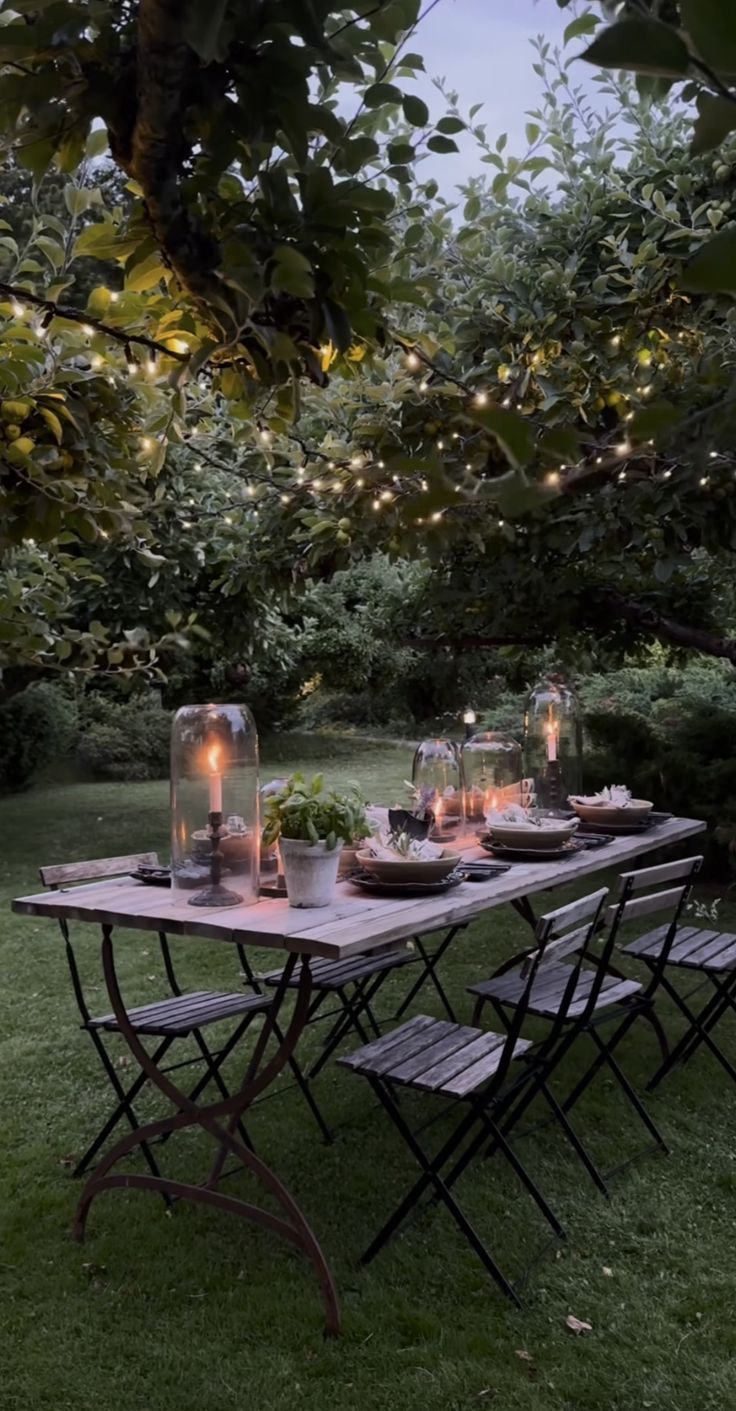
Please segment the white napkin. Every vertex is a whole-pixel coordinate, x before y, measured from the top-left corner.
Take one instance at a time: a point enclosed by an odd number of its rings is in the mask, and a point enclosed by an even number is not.
[[[406,851],[398,851],[391,841],[391,835],[387,829],[380,831],[379,836],[369,840],[366,845],[373,856],[380,860],[387,861],[430,861],[440,859],[444,854],[443,848],[426,840],[411,839]]]
[[[614,785],[609,787],[607,786],[597,793],[589,796],[570,796],[569,802],[582,804],[586,806],[604,806],[624,809],[629,806],[632,797],[631,790],[622,785]]]

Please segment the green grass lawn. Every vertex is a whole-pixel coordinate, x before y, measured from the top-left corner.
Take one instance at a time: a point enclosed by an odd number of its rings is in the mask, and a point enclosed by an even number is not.
[[[93,1204],[86,1245],[75,1246],[69,1234],[78,1187],[70,1181],[69,1162],[94,1132],[108,1101],[105,1080],[88,1039],[78,1029],[59,935],[52,923],[11,916],[10,897],[35,889],[38,864],[167,846],[167,785],[151,784],[51,787],[1,802],[0,866],[2,1146],[0,1161],[0,1405],[4,1411],[396,1411],[589,1411],[725,1411],[736,1405],[735,1249],[736,1219],[736,1092],[707,1055],[669,1081],[650,1105],[673,1149],[670,1158],[648,1157],[620,1176],[610,1205],[597,1195],[561,1138],[549,1128],[525,1139],[526,1161],[569,1228],[569,1243],[536,1266],[521,1313],[504,1303],[442,1209],[423,1215],[364,1272],[356,1258],[416,1173],[363,1081],[331,1065],[320,1081],[320,1100],[338,1131],[332,1147],[323,1146],[298,1094],[290,1090],[257,1110],[250,1120],[255,1143],[295,1192],[334,1266],[343,1302],[344,1336],[325,1342],[318,1289],[303,1260],[275,1238],[226,1216],[181,1204],[170,1217],[152,1194],[111,1192]],[[536,1211],[500,1162],[471,1167],[458,1192],[503,1265],[513,1274],[546,1235]],[[445,966],[446,981],[464,1016],[470,1011],[463,989],[527,937],[514,913],[496,912],[461,935]],[[335,778],[358,777],[374,798],[400,797],[408,752],[372,744],[308,763]],[[602,1080],[579,1113],[580,1130],[603,1161],[635,1149],[641,1134],[609,1084]],[[163,993],[162,967],[153,937],[128,932],[117,947],[125,993],[131,1002]],[[238,978],[230,948],[180,940],[174,951],[186,984],[232,986]],[[161,1153],[167,1169],[192,1177],[206,1168],[207,1145],[186,1134]],[[635,1028],[623,1056],[628,1071],[641,1083],[656,1062],[652,1036]],[[97,936],[89,928],[78,936],[95,1006],[108,1007],[97,963]],[[568,1313],[592,1324],[592,1333],[577,1338],[564,1324]],[[269,761],[278,773],[296,765],[288,744]],[[384,992],[383,1009],[402,987],[398,976]],[[427,990],[421,1008],[437,1012]],[[723,1035],[736,1058],[736,1034]],[[232,1190],[250,1189],[238,1175]]]

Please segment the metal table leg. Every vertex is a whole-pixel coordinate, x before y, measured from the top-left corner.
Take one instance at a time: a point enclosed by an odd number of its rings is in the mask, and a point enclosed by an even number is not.
[[[88,1214],[93,1200],[104,1191],[117,1188],[151,1190],[221,1209],[274,1231],[304,1253],[311,1262],[321,1286],[326,1316],[326,1332],[335,1335],[340,1331],[340,1315],[337,1292],[329,1265],[309,1224],[286,1187],[268,1165],[240,1140],[236,1127],[252,1102],[273,1082],[289,1061],[306,1023],[312,985],[309,959],[302,957],[295,1007],[288,1027],[270,1060],[263,1061],[268,1041],[275,1032],[279,1011],[298,958],[290,955],[239,1090],[227,1098],[202,1107],[178,1087],[167,1073],[161,1072],[132,1027],[121,996],[115,966],[111,925],[102,925],[102,962],[111,1006],[123,1036],[133,1056],[152,1082],[169,1100],[176,1110],[171,1116],[145,1124],[116,1143],[87,1181],[77,1208],[73,1235],[80,1242],[84,1239]],[[118,1162],[129,1153],[154,1138],[197,1126],[210,1135],[217,1149],[209,1175],[203,1184],[184,1182],[148,1172],[135,1173],[115,1171]],[[280,1216],[218,1189],[226,1158],[233,1157],[262,1183],[282,1209]]]

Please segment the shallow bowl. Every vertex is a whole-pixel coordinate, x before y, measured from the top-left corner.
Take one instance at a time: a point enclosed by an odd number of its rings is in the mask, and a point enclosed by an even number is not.
[[[357,860],[364,869],[379,880],[389,882],[428,882],[440,881],[449,875],[461,862],[461,853],[444,850],[442,857],[430,860],[409,859],[388,861],[374,857],[368,848],[357,851]]]
[[[578,828],[578,821],[575,819],[566,821],[561,820],[556,826],[542,828],[520,827],[510,823],[489,823],[488,832],[493,841],[514,848],[522,848],[526,850],[541,850],[550,851],[561,847],[572,838]]]
[[[635,824],[644,821],[653,810],[653,802],[639,799],[631,799],[627,807],[606,805],[589,805],[571,801],[571,805],[580,819],[587,823],[620,824]]]

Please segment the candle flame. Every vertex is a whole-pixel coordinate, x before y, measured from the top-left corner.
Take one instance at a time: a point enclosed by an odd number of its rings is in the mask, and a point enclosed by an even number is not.
[[[210,770],[213,773],[218,772],[219,768],[221,751],[219,745],[213,745],[207,753],[207,759]]]

